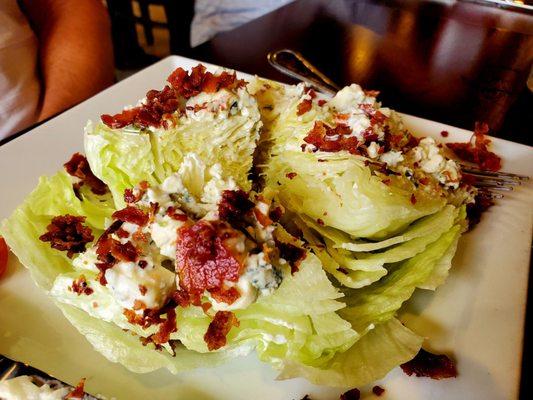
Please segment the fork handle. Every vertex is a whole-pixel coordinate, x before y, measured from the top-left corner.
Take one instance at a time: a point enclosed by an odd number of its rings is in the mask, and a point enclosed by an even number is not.
[[[272,66],[284,74],[306,83],[319,91],[328,94],[333,95],[341,89],[336,84],[305,58],[304,58],[302,54],[296,51],[288,49],[283,49],[268,53],[267,59]]]

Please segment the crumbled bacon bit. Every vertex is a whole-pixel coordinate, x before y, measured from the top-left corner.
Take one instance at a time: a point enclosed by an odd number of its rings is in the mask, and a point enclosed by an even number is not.
[[[356,388],[352,389],[351,389],[344,393],[340,396],[340,400],[359,400],[360,398],[360,391]]]
[[[386,185],[389,185],[391,183],[391,179],[389,178],[385,178],[387,179],[383,179],[382,182],[383,183]]]
[[[254,203],[250,201],[247,193],[242,190],[223,190],[221,198],[218,207],[219,218],[223,221],[227,221],[233,225],[242,223],[245,216],[248,212],[254,208]]]
[[[298,175],[297,174],[296,172],[290,172],[286,174],[286,177],[291,180]]]
[[[215,75],[210,72],[206,72],[206,67],[200,64],[191,69],[190,74],[182,68],[178,68],[169,76],[167,80],[176,92],[187,99],[196,95],[202,92],[209,93],[214,93],[224,88],[231,89],[242,87],[246,85],[246,81],[236,79],[236,73],[229,73],[225,71],[218,75]]]
[[[164,120],[165,116],[177,111],[179,106],[179,100],[174,89],[167,85],[161,91],[151,90],[146,94],[146,104],[141,105],[133,108],[124,110],[120,113],[113,115],[104,114],[100,117],[104,124],[113,129],[119,129],[131,125],[137,125],[143,128],[151,126],[156,127],[160,127]]]
[[[176,270],[179,276],[181,288],[189,294],[191,303],[199,306],[201,296],[205,290],[216,292],[218,296],[224,296],[224,281],[236,282],[241,274],[243,266],[239,254],[235,254],[233,249],[228,245],[228,241],[233,241],[243,234],[234,229],[228,224],[222,221],[210,222],[202,220],[193,225],[181,227],[178,231],[177,256]]]
[[[433,354],[421,348],[417,355],[411,360],[401,365],[402,370],[408,375],[410,376],[414,374],[418,377],[428,377],[438,380],[457,376],[457,371],[455,365],[451,359],[445,355],[439,355]]]
[[[421,184],[424,185],[426,185],[430,183],[430,181],[429,177],[425,176],[421,178],[417,181]]]
[[[137,311],[140,310],[144,310],[147,308],[146,304],[142,301],[138,299],[135,299],[134,301],[133,310]]]
[[[96,263],[95,265],[99,272],[96,278],[102,286],[106,286],[107,285],[107,281],[105,277],[105,274],[107,270],[113,267],[113,264],[112,264],[104,262],[100,263]]]
[[[494,201],[489,197],[485,196],[482,194],[476,194],[474,201],[475,202],[467,204],[466,209],[467,216],[469,225],[468,226],[468,230],[472,230],[474,226],[480,222],[483,211],[484,212],[494,205]]]
[[[183,213],[172,206],[167,208],[166,215],[173,219],[177,221],[187,221],[188,218],[186,214]]]
[[[319,219],[318,217],[317,222],[320,226],[324,226],[325,225],[324,221],[320,218]]]
[[[86,279],[84,275],[80,275],[77,279],[73,280],[72,286],[71,287],[72,291],[78,295],[78,296],[82,294],[89,295],[90,295],[94,292],[93,289],[88,286],[87,283]]]
[[[141,226],[143,226],[147,224],[149,220],[149,215],[140,209],[133,206],[128,206],[121,210],[115,211],[112,215],[113,218],[124,222],[129,222]]]
[[[385,391],[385,389],[377,385],[372,388],[372,392],[377,396],[380,397]]]
[[[297,105],[297,115],[300,116],[306,113],[312,109],[312,100],[310,99],[305,99]]]
[[[209,302],[205,302],[201,304],[201,307],[204,312],[205,313],[206,313],[212,308],[212,304]]]
[[[68,399],[83,399],[85,395],[84,388],[86,378],[82,378],[73,390],[68,393],[64,398],[65,400]]]
[[[327,101],[323,99],[319,100],[318,101],[318,105],[321,107],[327,103]]]
[[[178,305],[183,308],[187,307],[191,304],[191,300],[190,296],[188,292],[182,289],[178,289],[172,294],[172,298],[174,302]]]
[[[84,184],[87,184],[93,193],[100,195],[105,194],[108,190],[107,185],[94,175],[85,156],[79,153],[74,153],[69,161],[63,165],[69,175],[79,178],[82,181],[76,184],[79,194],[79,187]]]
[[[213,298],[214,299],[219,302],[223,302],[227,304],[231,304],[235,302],[240,296],[240,292],[234,287],[226,288],[216,289],[210,290],[210,293]]]
[[[141,260],[138,262],[138,266],[142,269],[146,268],[146,267],[148,264],[146,260]]]
[[[291,275],[297,272],[299,268],[300,263],[306,258],[307,254],[305,249],[299,247],[289,243],[285,243],[275,239],[275,243],[280,253],[280,257],[284,259],[288,262],[291,267]]]
[[[306,94],[310,96],[312,100],[313,99],[316,98],[317,95],[314,89],[310,87],[306,87],[304,90]]]
[[[100,261],[109,262],[109,257],[113,257],[113,261],[117,261],[134,262],[137,260],[139,253],[138,249],[130,242],[122,243],[110,237],[108,237],[103,240],[98,242],[96,253]]]
[[[99,238],[96,244],[96,252],[98,261],[95,265],[100,272],[99,273],[96,278],[104,287],[107,283],[105,276],[106,271],[114,266],[117,261],[135,262],[139,255],[139,250],[130,242],[122,243],[112,238],[111,235],[119,230],[124,222],[118,220],[113,222]]]
[[[501,167],[501,158],[494,153],[488,150],[488,146],[491,144],[491,140],[487,136],[489,129],[487,123],[480,123],[476,122],[474,132],[469,142],[465,143],[448,143],[447,145],[460,159],[477,164],[479,168],[491,171],[498,171]]]
[[[277,206],[269,211],[269,215],[270,219],[274,222],[276,222],[280,220],[284,212],[282,208],[279,206]]]
[[[410,200],[411,204],[415,205],[417,201],[416,196],[413,194],[411,194]]]
[[[175,332],[177,331],[176,320],[176,315],[175,308],[171,307],[166,310],[166,319],[160,323],[158,332],[150,336],[150,339],[156,344],[160,345],[169,342],[171,333]]]
[[[137,202],[142,198],[145,193],[147,188],[143,189],[136,189],[138,190],[130,189],[125,189],[124,196],[124,201],[128,204],[133,204]],[[140,183],[147,183],[144,181]]]
[[[259,223],[264,227],[270,226],[273,222],[270,218],[269,215],[263,214],[259,208],[256,206],[253,210],[254,215]]]
[[[121,228],[117,230],[115,234],[120,238],[125,238],[129,237],[129,233],[125,230]]]
[[[39,237],[40,240],[44,242],[49,242],[52,248],[63,251],[67,251],[67,255],[70,259],[74,254],[84,252],[87,244],[93,241],[94,237],[90,228],[82,224],[87,217],[81,216],[73,216],[68,214],[61,216],[57,216],[52,219],[50,224],[47,227],[47,232]]]
[[[443,137],[447,137],[449,136],[449,132],[444,130],[440,132],[440,135]]]
[[[345,137],[352,133],[351,129],[346,125],[340,123],[333,128],[321,121],[317,121],[304,139],[305,142],[314,146],[322,151],[329,152],[335,152],[345,150],[353,154],[360,154],[359,147],[360,144],[355,136]]]
[[[139,291],[143,296],[147,293],[147,289],[145,285],[140,284],[138,285]]]
[[[226,337],[233,326],[239,326],[239,323],[234,313],[227,311],[217,311],[204,336],[204,340],[206,343],[209,351],[217,350],[225,346],[227,341]]]

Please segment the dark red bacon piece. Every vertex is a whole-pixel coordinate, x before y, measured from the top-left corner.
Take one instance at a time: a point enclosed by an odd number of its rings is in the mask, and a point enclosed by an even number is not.
[[[82,294],[89,295],[90,295],[94,292],[92,288],[88,287],[86,279],[84,275],[80,275],[77,279],[74,280],[71,287],[72,291],[78,295],[78,296]]]
[[[143,226],[147,224],[149,220],[149,215],[140,209],[136,207],[132,206],[128,206],[121,210],[115,211],[112,215],[113,218],[124,222],[129,222],[141,226]]]
[[[73,399],[78,399],[80,400],[84,398],[85,394],[84,390],[84,386],[86,379],[87,378],[82,378],[74,389],[67,394],[64,398],[65,400],[70,399],[75,400]]]
[[[107,185],[94,175],[91,170],[86,157],[79,153],[74,153],[69,161],[63,165],[69,175],[79,178],[81,182],[77,184],[78,194],[80,185],[86,184],[94,194],[103,195],[108,191]]]
[[[299,247],[289,243],[282,242],[276,239],[275,238],[275,243],[280,252],[280,257],[284,259],[288,262],[291,267],[291,273],[293,274],[297,272],[300,264],[306,257],[307,253],[306,253],[305,249]]]
[[[287,178],[292,180],[293,178],[297,176],[297,173],[295,172],[290,172],[285,175]]]
[[[402,370],[409,376],[414,375],[418,377],[429,377],[437,380],[455,377],[457,376],[457,371],[454,363],[450,358],[445,355],[439,355],[433,354],[421,348],[417,355],[411,360],[401,365]]]
[[[474,133],[468,143],[448,143],[447,146],[462,160],[477,164],[479,168],[491,171],[497,171],[501,169],[501,160],[499,156],[487,149],[491,143],[491,141],[487,136],[489,129],[487,124],[476,122]]]
[[[188,218],[187,215],[181,212],[177,212],[179,211],[172,206],[167,208],[166,215],[177,221],[187,221]]]
[[[480,222],[482,214],[492,206],[494,205],[494,201],[489,197],[485,196],[481,194],[476,195],[473,203],[467,204],[466,209],[467,216],[469,225],[468,226],[468,230],[471,230]]]
[[[111,263],[120,261],[129,262],[134,262],[138,259],[139,252],[131,242],[122,243],[108,236],[105,240],[99,242],[96,251],[99,260],[110,262],[109,261],[110,256],[112,259]]]
[[[175,308],[168,308],[166,312],[166,319],[161,322],[159,326],[158,332],[154,334],[150,337],[152,341],[156,344],[160,345],[169,342],[171,333],[175,332],[177,331],[176,320],[176,315]]]
[[[224,190],[222,194],[218,207],[219,218],[223,221],[226,221],[234,225],[241,224],[248,212],[254,208],[254,203],[250,201],[247,193],[242,190]]]
[[[83,224],[86,218],[83,216],[73,216],[68,214],[61,216],[57,216],[52,219],[50,224],[47,227],[47,232],[39,237],[40,240],[44,242],[49,242],[52,248],[62,251],[67,251],[67,255],[70,259],[74,254],[84,252],[87,244],[93,241],[94,237],[90,228],[84,225]]]
[[[372,388],[372,392],[377,396],[380,397],[385,391],[385,389],[380,386],[377,385]]]
[[[222,295],[225,290],[224,281],[236,282],[242,271],[242,263],[228,244],[229,240],[234,240],[242,234],[234,229],[227,223],[220,221],[215,222],[199,221],[193,225],[183,227],[178,230],[177,255],[176,269],[179,276],[181,289],[189,295],[191,304],[200,305],[201,296],[205,290]]]
[[[280,220],[284,213],[282,207],[278,206],[269,210],[269,217],[273,222],[277,222]]]
[[[311,110],[312,106],[312,100],[310,99],[305,99],[297,105],[297,115],[300,116],[306,113]]]
[[[305,142],[313,145],[319,150],[327,152],[335,152],[345,150],[353,154],[360,154],[359,146],[360,144],[356,137],[345,137],[352,133],[351,129],[346,125],[342,124],[332,127],[321,121],[317,121],[304,139]]]
[[[233,326],[238,326],[239,323],[234,313],[226,311],[217,311],[214,318],[209,325],[208,329],[204,336],[204,340],[206,343],[209,351],[216,350],[225,346],[227,341],[226,337]]]
[[[351,389],[344,393],[340,396],[340,400],[359,400],[360,398],[360,391],[356,388],[352,389]]]

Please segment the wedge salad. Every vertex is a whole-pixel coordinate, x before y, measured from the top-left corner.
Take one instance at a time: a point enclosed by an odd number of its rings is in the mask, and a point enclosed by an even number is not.
[[[377,101],[376,94],[352,84],[330,98],[301,84],[292,87],[257,78],[246,82],[227,69],[210,72],[200,64],[189,72],[178,67],[169,77],[166,88],[150,91],[137,105],[86,124],[84,154],[76,153],[56,175],[41,178],[37,187],[0,227],[0,233],[40,288],[47,292],[70,321],[104,357],[140,374],[164,367],[174,373],[195,368],[213,366],[254,351],[259,359],[279,371],[279,379],[303,377],[315,384],[339,387],[366,385],[417,356],[424,339],[403,325],[395,316],[417,288],[433,290],[446,280],[460,236],[468,227],[467,208],[477,203],[477,190],[466,182],[451,151],[430,137],[416,137],[404,128],[400,116]]]

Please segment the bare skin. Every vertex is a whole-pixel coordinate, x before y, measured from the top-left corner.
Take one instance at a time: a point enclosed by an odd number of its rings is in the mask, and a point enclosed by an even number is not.
[[[110,31],[110,24],[107,12],[100,0],[23,0],[24,10],[35,32],[39,42],[39,61],[42,90],[42,104],[39,120],[43,120],[68,108],[99,92],[113,83],[114,75],[113,54]]]

